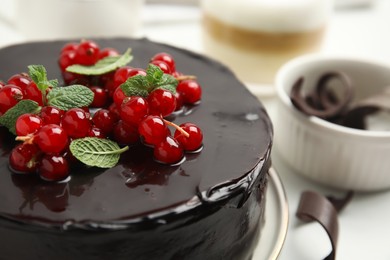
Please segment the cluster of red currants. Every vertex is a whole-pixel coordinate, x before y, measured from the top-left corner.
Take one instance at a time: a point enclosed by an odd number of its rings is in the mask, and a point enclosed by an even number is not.
[[[40,105],[44,104],[43,103],[42,98],[42,94],[36,85],[29,76],[28,74],[24,73],[19,73],[21,74],[16,74],[10,77],[6,83],[0,82],[0,116],[16,105],[20,100],[25,99],[29,99],[35,101]]]
[[[185,104],[192,105],[199,103],[201,96],[201,88],[197,81],[192,79],[186,79],[181,73],[177,71],[175,61],[169,53],[158,53],[151,58],[150,63],[160,68],[165,74],[169,74],[179,80],[175,94],[163,89],[156,89],[149,93],[148,97],[135,96],[127,97],[119,86],[131,77],[139,75],[146,76],[145,69],[126,66],[122,67],[113,72],[101,75],[99,79],[71,73],[66,71],[67,67],[74,64],[93,65],[103,57],[119,55],[117,50],[111,48],[101,49],[94,41],[83,41],[79,43],[68,43],[62,48],[59,63],[66,83],[70,78],[74,82],[78,80],[90,84],[97,81],[100,86],[89,86],[94,93],[94,100],[91,107],[106,107],[109,103],[108,109],[102,108],[93,115],[93,122],[104,135],[108,135],[117,142],[123,145],[136,143],[140,138],[146,145],[153,146],[155,159],[161,162],[171,164],[176,163],[183,158],[184,151],[195,151],[201,149],[203,137],[201,130],[194,124],[188,123],[178,126],[164,119],[175,111],[180,111]],[[173,126],[176,130],[172,138],[168,125]],[[114,100],[110,105],[110,99]]]
[[[66,72],[67,67],[74,64],[91,66],[104,57],[119,55],[116,50],[109,48],[101,50],[97,44],[91,41],[83,41],[79,43],[70,43],[64,46],[59,59],[59,63],[65,82],[85,81],[87,86],[94,92],[94,99],[90,107],[98,107],[90,112],[89,107],[79,108],[74,108],[64,111],[52,106],[47,106],[42,98],[46,98],[27,74],[18,74],[11,77],[6,84],[0,86],[0,116],[22,99],[30,99],[40,103],[40,111],[34,114],[24,114],[16,120],[16,129],[17,139],[24,142],[14,148],[10,156],[10,166],[14,171],[26,173],[38,172],[42,179],[50,181],[57,181],[65,179],[69,174],[69,162],[75,160],[69,149],[69,145],[72,140],[85,137],[108,138],[117,142],[122,145],[134,144],[140,141],[148,146],[152,146],[154,150],[154,156],[157,161],[168,164],[179,163],[184,157],[184,151],[194,152],[199,151],[202,146],[203,137],[201,129],[193,123],[185,123],[179,126],[167,120],[166,117],[181,109],[183,105],[193,105],[199,103],[201,98],[201,87],[194,79],[181,79],[182,75],[176,71],[174,58],[166,53],[158,53],[151,59],[150,63],[160,68],[164,73],[169,74],[178,79],[176,94],[162,88],[157,88],[150,92],[147,97],[135,96],[126,96],[120,86],[130,78],[137,75],[147,76],[144,69],[127,66],[122,67],[113,72],[99,76],[99,85],[92,85],[91,77]],[[170,128],[176,129],[172,136]]]
[[[41,109],[40,115],[32,114],[25,114],[19,117],[15,126],[17,134],[31,140],[15,147],[12,151],[10,157],[10,165],[13,170],[19,172],[35,172],[38,168],[42,178],[49,180],[55,180],[64,179],[67,175],[68,169],[68,165],[65,158],[56,154],[63,151],[68,144],[68,138],[65,132],[60,126],[52,124],[55,121],[59,121],[61,115],[65,112],[53,107],[48,106]],[[2,115],[15,106],[20,100],[25,99],[34,100],[43,106],[42,94],[30,77],[24,73],[12,75],[8,80],[6,84],[0,84],[0,115]],[[34,133],[34,136],[27,136]],[[42,127],[45,123],[46,127]],[[34,144],[32,142],[33,138]]]
[[[89,112],[89,108],[73,108],[67,111],[64,111],[52,106],[43,106],[38,114],[27,113],[18,117],[15,127],[17,136],[16,140],[24,141],[12,150],[10,157],[10,166],[15,172],[28,173],[38,172],[43,179],[50,181],[57,181],[65,179],[69,174],[69,161],[76,161],[69,150],[70,140],[85,137],[105,137],[101,130],[94,125]]]

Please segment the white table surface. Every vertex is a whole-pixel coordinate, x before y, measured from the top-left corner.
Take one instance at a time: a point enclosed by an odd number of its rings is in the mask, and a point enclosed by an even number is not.
[[[340,215],[339,220],[340,228],[337,259],[371,259],[380,260],[390,259],[389,235],[390,231],[390,192],[384,191],[382,192],[356,194],[352,201]],[[364,57],[390,64],[390,0],[376,0],[373,5],[367,8],[336,10],[328,30],[322,53],[332,55],[342,55]],[[324,187],[303,178],[286,167],[277,154],[278,147],[274,147],[273,163],[280,175],[286,191],[288,200],[290,221],[287,237],[279,259],[286,260],[294,259],[305,260],[322,259],[330,252],[330,245],[325,232],[317,223],[304,224],[295,217],[295,213],[301,192],[305,190],[313,190],[325,194],[339,195],[344,193]],[[144,24],[140,31],[139,35],[199,52],[203,51],[201,40],[200,11],[194,6],[153,5],[145,7],[143,16]],[[0,21],[0,47],[14,43],[23,42],[27,40],[16,31]],[[275,96],[259,96],[259,98],[266,106],[272,119],[276,112],[274,107]]]

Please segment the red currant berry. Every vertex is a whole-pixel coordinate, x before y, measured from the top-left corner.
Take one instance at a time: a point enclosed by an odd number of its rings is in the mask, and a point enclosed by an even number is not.
[[[112,97],[114,92],[115,91],[117,87],[115,85],[113,80],[109,81],[107,81],[104,85],[104,86],[108,93],[109,97]]]
[[[138,129],[139,133],[142,138],[144,143],[150,145],[156,145],[158,144],[166,138],[169,134],[169,129],[162,119],[161,117],[155,116],[149,115],[151,116],[147,116],[144,120],[140,122]]]
[[[97,61],[99,57],[99,51],[100,53],[99,47],[95,42],[87,40],[80,43],[77,49],[76,54],[76,63],[79,64],[90,66],[90,65],[94,65]]]
[[[129,76],[130,71],[134,70],[133,69],[133,68],[129,66],[125,66],[116,70],[114,77],[114,84],[115,88],[119,87],[120,85],[126,81]]]
[[[22,90],[18,87],[14,85],[5,85],[4,87],[0,89],[0,114],[4,114],[7,110],[11,108],[19,102],[19,101],[23,99],[23,94]]]
[[[89,132],[88,135],[90,137],[105,138],[106,138],[106,136],[102,130],[100,128],[96,127],[92,127]]]
[[[99,60],[104,58],[106,57],[119,56],[119,52],[116,49],[112,48],[105,48],[101,50],[100,51],[98,57]]]
[[[137,127],[133,125],[125,123],[125,122],[121,120],[114,126],[113,133],[113,139],[117,142],[123,145],[127,145],[136,143],[139,139],[139,135]]]
[[[114,103],[113,103],[109,106],[108,110],[114,115],[115,115],[116,119],[116,121],[118,121],[120,117],[120,106],[118,106]]]
[[[61,53],[58,62],[59,66],[62,72],[64,72],[68,66],[70,66],[76,64],[76,52],[74,51],[69,51]]]
[[[154,158],[159,162],[161,162],[167,164],[172,164],[177,163],[181,161],[184,155],[183,150],[175,139],[170,136],[166,136],[165,139],[158,144],[154,146]]]
[[[62,117],[63,116],[65,112],[64,111],[52,106],[43,106],[40,112],[40,117],[42,118],[43,122],[44,125],[51,124],[55,124],[60,125]]]
[[[41,163],[39,169],[39,174],[41,178],[47,181],[60,181],[66,179],[69,175],[69,168],[67,160],[64,157],[56,155],[46,155],[42,158]]]
[[[81,163],[71,152],[69,146],[68,146],[66,150],[62,153],[61,153],[63,156],[67,161],[70,165],[72,165],[81,164]]]
[[[149,108],[148,103],[143,97],[136,96],[132,96],[127,98],[123,101],[123,102],[121,106],[120,115],[121,119],[127,123],[135,125],[137,125],[147,116],[149,112]]]
[[[146,76],[146,71],[144,69],[140,68],[134,68],[129,72],[128,77],[138,76],[136,75]]]
[[[169,67],[171,72],[175,72],[176,70],[175,66],[175,62],[173,58],[170,54],[162,52],[163,53],[158,53],[154,56],[152,57],[151,61],[162,61],[166,63]]]
[[[152,64],[158,67],[166,74],[170,74],[174,71],[171,71],[171,69],[168,64],[163,61],[157,60],[153,60],[155,61],[151,61],[150,64]]]
[[[24,144],[20,144],[14,148],[13,149],[10,155],[9,161],[11,169],[15,172],[18,173],[33,173],[36,171],[38,164],[39,158],[39,153],[40,153],[39,149],[36,145],[32,144],[28,144],[26,143]]]
[[[42,152],[47,153],[55,153],[57,154],[65,150],[68,145],[68,136],[63,128],[57,125],[53,124],[48,124],[39,129],[35,135],[33,140],[39,147]]]
[[[114,92],[112,97],[114,101],[114,102],[117,106],[121,106],[123,102],[123,100],[127,97],[123,91],[119,86]]]
[[[176,101],[176,106],[175,111],[180,111],[182,109],[184,104],[183,105],[183,100],[182,95],[178,92],[176,91],[175,95]]]
[[[147,100],[149,105],[150,114],[155,115],[159,115],[163,117],[170,115],[171,113],[175,111],[176,105],[176,98],[174,94],[173,94],[169,91],[162,89],[156,89],[150,93]]]
[[[62,118],[62,126],[68,135],[73,138],[80,138],[88,136],[89,133],[92,125],[88,114],[81,108],[73,108],[65,112],[64,116]]]
[[[90,88],[94,94],[94,97],[93,101],[90,106],[93,107],[103,107],[107,104],[108,100],[108,94],[106,90],[100,87],[94,86],[92,87],[90,87]]]
[[[106,109],[98,109],[93,116],[92,120],[94,124],[97,128],[101,129],[103,133],[108,134],[111,132],[115,124],[118,120],[117,121],[117,116],[113,114],[113,113]]]
[[[32,81],[28,74],[22,73],[20,74],[16,74],[10,77],[8,80],[7,84],[18,86],[23,92],[25,91],[27,87]]]
[[[90,83],[88,77],[85,75],[78,74],[65,71],[62,72],[62,77],[66,85],[77,84],[88,86]]]
[[[108,91],[110,89],[107,89],[106,85],[111,84],[113,84],[114,79],[115,71],[111,71],[113,72],[110,72],[103,74],[99,76],[100,86],[104,86]]]
[[[78,48],[79,44],[75,42],[68,42],[70,43],[66,43],[62,48],[60,52],[62,53],[60,54],[70,51],[76,51]]]
[[[32,81],[30,83],[25,90],[25,94],[24,98],[32,100],[36,102],[41,106],[43,106],[43,100],[42,93],[38,88],[36,84]]]
[[[195,104],[200,101],[202,92],[201,87],[196,81],[192,80],[185,80],[178,83],[177,90],[182,96],[184,102],[190,104]]]
[[[19,136],[24,136],[35,133],[38,130],[42,127],[43,123],[42,119],[37,115],[33,114],[24,114],[20,116],[19,116],[16,122],[15,126],[16,130],[16,134]]]
[[[91,118],[91,114],[89,108],[90,107],[84,106],[79,108],[81,109],[85,112],[88,119],[90,119]]]
[[[114,87],[116,88],[118,87],[128,79],[128,78],[139,75],[146,76],[146,72],[144,69],[138,68],[134,68],[127,66],[123,67],[122,67],[117,70],[114,76]]]
[[[180,125],[180,127],[190,135],[187,137],[181,132],[177,130],[176,130],[174,134],[174,138],[178,141],[185,151],[195,151],[201,148],[203,139],[203,134],[200,128],[194,124],[192,123],[185,123]]]

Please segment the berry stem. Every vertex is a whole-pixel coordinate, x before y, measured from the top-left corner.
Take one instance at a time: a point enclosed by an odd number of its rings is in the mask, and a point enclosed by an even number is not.
[[[182,128],[176,124],[167,120],[166,120],[162,118],[162,119],[164,122],[166,124],[175,128],[176,129],[186,137],[188,138],[189,137],[189,133],[187,132]]]
[[[177,75],[176,80],[180,81],[189,80],[195,80],[197,77],[193,75],[181,75],[179,76],[178,77]]]
[[[33,139],[34,139],[32,135],[28,135],[24,136],[18,136],[14,139],[17,141],[21,141],[27,144],[33,144]]]

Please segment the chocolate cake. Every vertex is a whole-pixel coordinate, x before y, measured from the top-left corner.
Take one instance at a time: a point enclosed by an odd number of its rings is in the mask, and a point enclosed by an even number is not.
[[[166,165],[155,162],[149,148],[142,145],[135,145],[122,155],[118,165],[110,169],[103,169],[83,166],[72,169],[70,180],[56,183],[45,182],[34,175],[13,174],[9,169],[8,160],[10,151],[15,145],[14,136],[0,126],[0,259],[223,259],[251,259],[264,223],[265,195],[273,134],[271,122],[263,106],[246,89],[227,68],[205,57],[188,51],[142,39],[115,38],[111,39],[95,39],[100,46],[114,47],[122,53],[131,46],[134,57],[131,66],[146,67],[150,58],[157,52],[168,52],[174,56],[178,68],[184,73],[195,75],[203,88],[202,103],[174,119],[174,123],[197,122],[204,134],[203,149],[200,153],[188,154],[185,162],[177,166]],[[11,46],[0,50],[0,79],[6,79],[16,73],[24,72],[29,64],[42,64],[47,68],[49,78],[62,78],[57,63],[58,54],[65,41],[48,42],[37,42]]]

